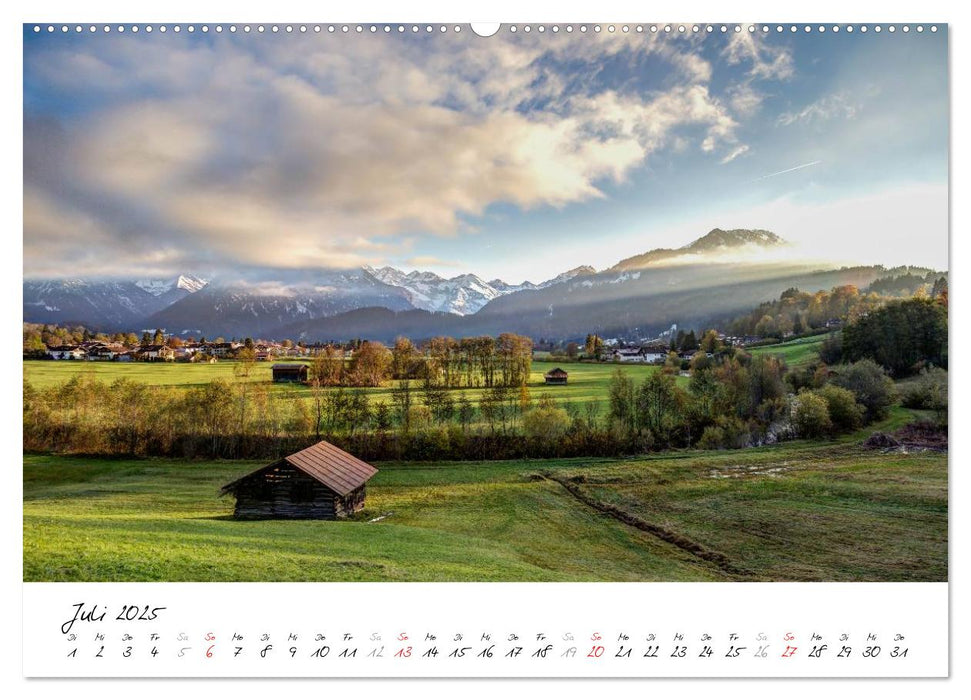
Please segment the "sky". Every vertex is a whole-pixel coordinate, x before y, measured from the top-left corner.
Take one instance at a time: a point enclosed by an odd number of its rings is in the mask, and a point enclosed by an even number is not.
[[[581,264],[602,269],[651,248],[684,246],[714,228],[768,228],[792,243],[791,255],[849,263],[948,267],[948,91],[946,27],[934,33],[757,32],[680,34],[508,31],[484,39],[468,31],[373,33],[144,32],[46,33],[24,26],[24,278],[232,276],[263,282],[364,265],[430,270],[448,277],[470,272],[487,279],[538,282]]]

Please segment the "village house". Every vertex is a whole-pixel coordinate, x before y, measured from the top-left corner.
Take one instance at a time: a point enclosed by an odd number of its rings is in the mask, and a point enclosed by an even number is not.
[[[611,356],[614,361],[623,362],[654,363],[663,362],[667,359],[668,347],[664,345],[653,344],[636,347],[630,347],[618,348],[613,351]]]
[[[175,358],[177,361],[192,362],[198,362],[205,354],[205,347],[199,343],[191,342],[193,343],[186,343],[175,349]]]
[[[86,359],[94,361],[112,361],[120,354],[125,352],[126,348],[122,345],[117,343],[92,342],[88,343],[81,343],[86,352]]]
[[[612,353],[612,359],[621,362],[644,362],[645,360],[644,356],[639,348],[617,348]]]
[[[173,361],[175,358],[175,351],[171,348],[165,345],[143,345],[136,350],[136,359],[144,361]]]
[[[656,357],[658,356],[665,357],[670,348],[669,344],[667,343],[652,341],[641,346],[641,352],[645,354],[646,357]]]
[[[55,360],[81,360],[85,358],[86,354],[83,349],[76,345],[66,345],[62,346],[53,346],[48,349],[48,355]]]
[[[222,342],[218,343],[208,343],[204,345],[204,352],[208,355],[219,358],[224,358],[232,355],[242,345],[230,342]]]
[[[191,362],[195,353],[195,351],[185,345],[173,348],[174,361],[185,362]]]
[[[220,493],[234,495],[236,499],[234,517],[240,519],[322,519],[331,520],[350,515],[364,507],[365,498],[365,484],[378,470],[369,464],[325,441],[321,442],[254,471],[224,486]]]

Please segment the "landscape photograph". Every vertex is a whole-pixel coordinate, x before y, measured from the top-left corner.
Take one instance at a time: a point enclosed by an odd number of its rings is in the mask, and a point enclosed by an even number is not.
[[[834,25],[813,34],[760,25],[504,25],[491,37],[478,36],[468,25],[172,25],[23,27],[23,569],[25,581],[596,582],[948,581],[949,120],[947,27],[890,35]]]

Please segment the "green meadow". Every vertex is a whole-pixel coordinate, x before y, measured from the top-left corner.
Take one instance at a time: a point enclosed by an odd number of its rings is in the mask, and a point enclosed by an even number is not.
[[[117,379],[125,378],[151,385],[188,387],[201,385],[216,379],[235,381],[262,382],[278,391],[290,392],[296,397],[310,397],[310,389],[304,386],[289,384],[272,384],[271,362],[254,363],[248,377],[236,377],[234,361],[222,361],[212,364],[176,363],[52,361],[23,361],[24,376],[37,388],[46,388],[62,384],[78,373],[89,373],[97,379],[109,383]],[[619,365],[637,382],[659,369],[655,367],[635,364],[594,363],[569,363],[561,365],[570,375],[566,386],[545,386],[543,375],[560,364],[534,361],[528,386],[534,399],[546,394],[559,402],[605,405],[608,400],[608,388],[610,377]],[[390,402],[392,382],[386,382],[384,386],[363,389],[372,400]],[[478,389],[453,389],[454,397],[464,394],[471,400],[477,401],[483,391]],[[419,381],[412,381],[412,386],[417,389],[422,385]],[[678,382],[687,383],[687,378],[679,377]]]
[[[893,430],[925,415],[896,406],[885,422],[833,441],[790,443],[742,450],[665,452],[623,459],[557,459],[512,461],[376,463],[379,473],[369,482],[365,510],[344,521],[235,521],[232,498],[219,496],[220,486],[263,464],[258,462],[103,458],[43,454],[24,455],[24,579],[30,581],[947,581],[947,453],[865,450],[860,443],[872,430]],[[57,386],[79,372],[90,372],[104,382],[125,378],[150,384],[188,387],[219,379],[270,383],[270,363],[257,363],[248,378],[237,377],[232,361],[208,364],[24,362],[25,376],[38,388]],[[564,363],[571,377],[567,386],[544,387],[542,374],[556,365],[535,361],[529,385],[534,398],[546,394],[563,401],[604,406],[614,364]],[[755,352],[783,355],[790,366],[811,361],[821,337],[760,348]],[[622,366],[637,381],[658,368],[633,364]],[[275,384],[272,389],[309,397],[307,388]],[[388,386],[365,390],[376,400],[388,400]],[[454,390],[476,399],[479,390]]]
[[[347,521],[233,521],[233,498],[218,496],[220,486],[260,465],[256,462],[98,459],[75,456],[24,455],[24,579],[28,581],[720,581],[941,581],[947,579],[947,455],[939,453],[886,453],[862,449],[857,436],[828,443],[798,443],[736,451],[687,451],[624,459],[533,460],[500,462],[378,463],[379,473],[369,482],[366,509]],[[908,419],[895,414],[893,425]]]
[[[817,335],[772,345],[750,348],[746,349],[754,355],[770,355],[783,357],[788,367],[793,368],[801,367],[818,360],[818,352],[826,336],[822,335]]]

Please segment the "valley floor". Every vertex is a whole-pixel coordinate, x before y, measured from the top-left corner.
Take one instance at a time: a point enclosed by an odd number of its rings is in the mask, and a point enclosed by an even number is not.
[[[258,465],[250,462],[193,462],[170,460],[116,460],[44,455],[24,455],[24,579],[28,581],[700,581],[723,580],[810,581],[947,581],[947,454],[882,452],[845,442],[797,443],[738,451],[669,453],[622,460],[548,460],[470,463],[384,463],[369,484],[365,511],[348,521],[233,521],[231,497],[218,497],[219,487]]]

